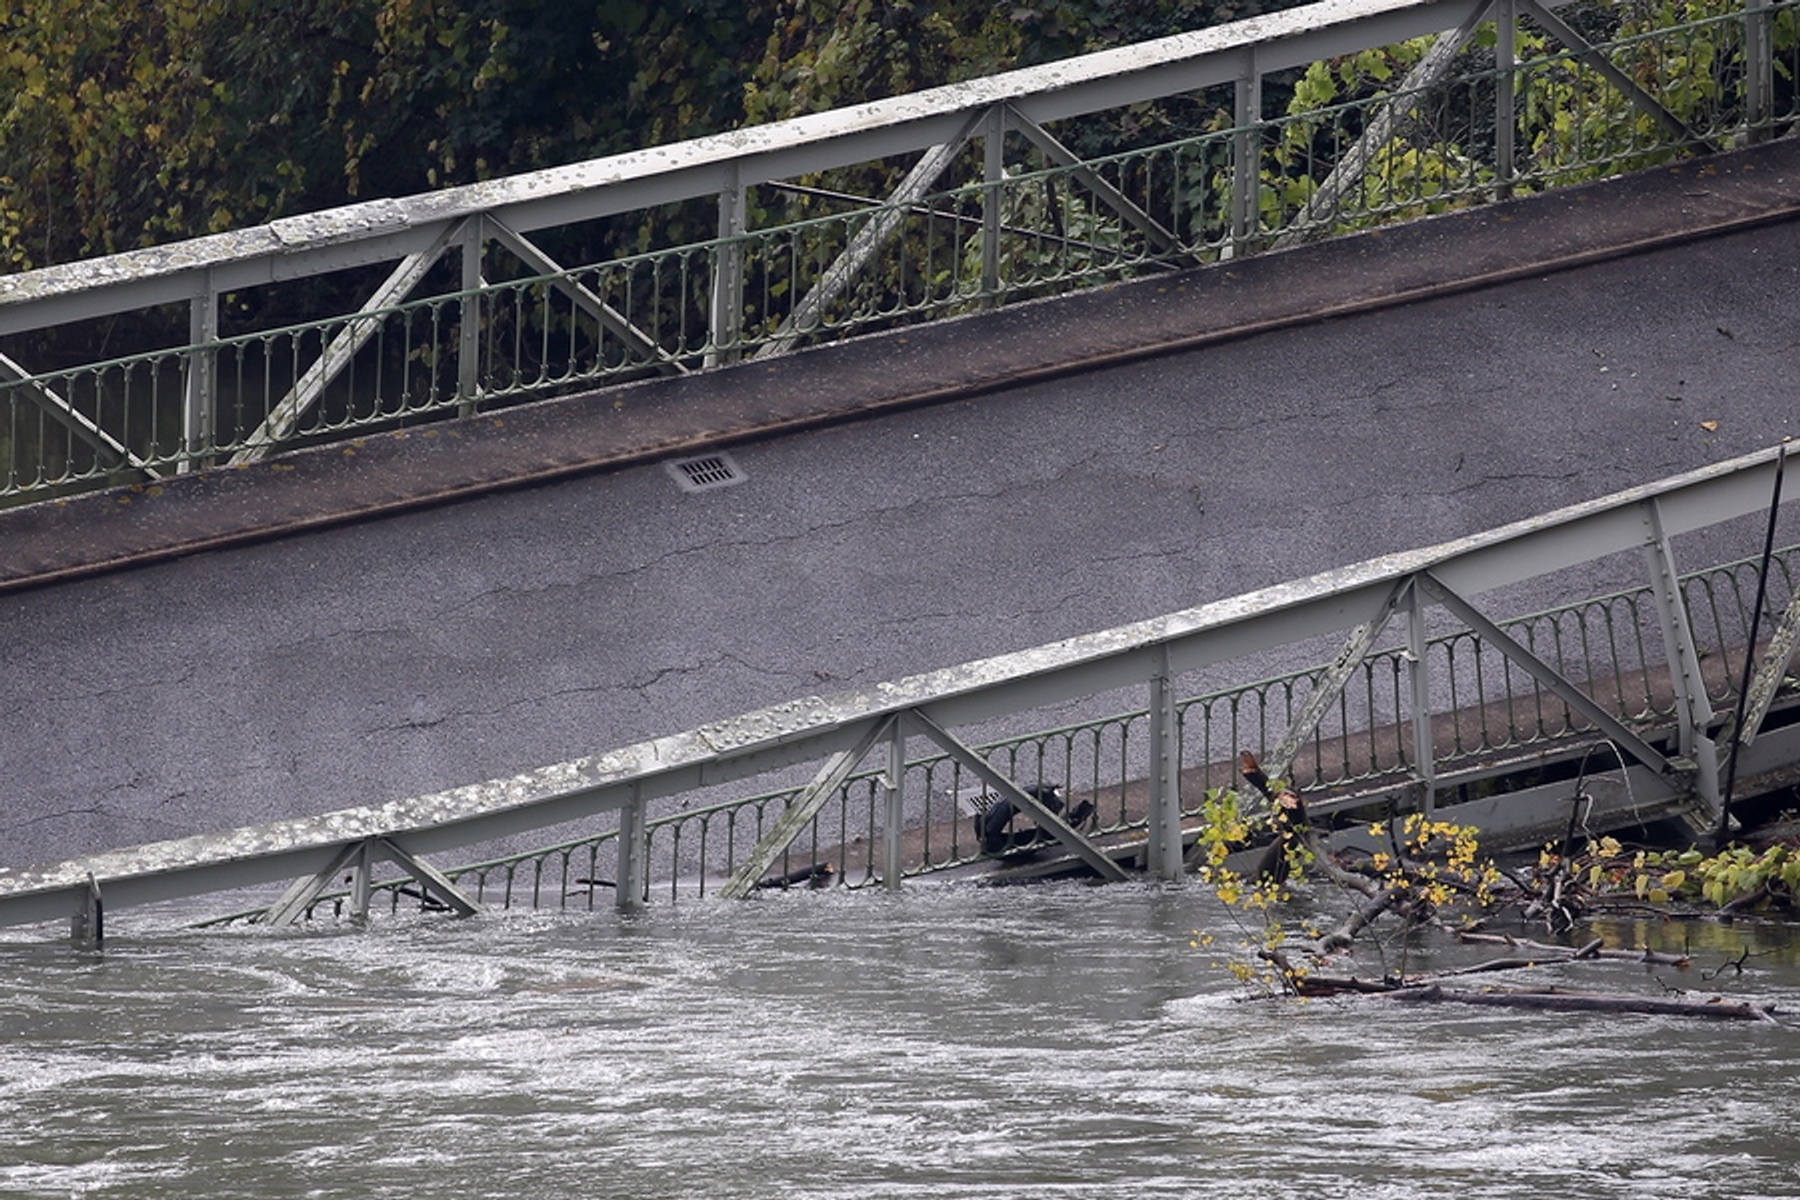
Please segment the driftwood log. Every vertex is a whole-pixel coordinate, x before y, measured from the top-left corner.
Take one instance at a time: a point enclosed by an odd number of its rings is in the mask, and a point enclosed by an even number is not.
[[[1555,986],[1505,989],[1451,987],[1438,980],[1364,979],[1316,975],[1295,969],[1281,949],[1263,949],[1258,956],[1273,964],[1290,994],[1305,997],[1367,995],[1408,1003],[1447,1003],[1566,1012],[1640,1013],[1718,1020],[1776,1023],[1774,1006],[1715,998],[1699,1000],[1677,995],[1658,996],[1587,991]],[[1399,889],[1338,866],[1318,844],[1299,795],[1274,785],[1251,752],[1240,753],[1241,776],[1271,802],[1274,837],[1260,864],[1260,873],[1278,879],[1285,873],[1287,852],[1298,845],[1310,851],[1322,874],[1366,898],[1341,928],[1320,938],[1316,952],[1320,957],[1351,945],[1358,934],[1382,914],[1403,904]],[[1465,942],[1505,945],[1513,954],[1454,972],[1450,976],[1532,967],[1549,963],[1604,959],[1687,968],[1688,957],[1645,950],[1606,949],[1599,938],[1575,947],[1463,930],[1457,934]],[[1562,929],[1572,924],[1572,914],[1562,896],[1563,878],[1568,878],[1565,856],[1548,895],[1537,897],[1554,916],[1563,916]]]
[[[1534,989],[1459,989],[1432,983],[1396,987],[1378,994],[1402,1002],[1437,1002],[1570,1012],[1640,1013],[1707,1019],[1775,1023],[1775,1007],[1715,998],[1707,1000],[1590,992],[1554,987]]]
[[[1641,1013],[1718,1020],[1776,1022],[1776,1007],[1715,997],[1704,1001],[1681,996],[1652,996],[1579,990],[1556,986],[1508,989],[1452,988],[1437,980],[1367,979],[1311,974],[1295,970],[1282,952],[1264,950],[1259,955],[1274,965],[1294,995],[1312,998],[1351,995],[1373,996],[1409,1003],[1446,1003],[1570,1012]],[[1513,965],[1526,965],[1524,959]]]
[[[1375,981],[1343,977],[1307,975],[1289,978],[1297,996],[1326,997],[1351,994],[1374,996],[1406,1003],[1448,1003],[1554,1011],[1652,1014],[1705,1019],[1775,1023],[1775,1006],[1713,998],[1705,1001],[1671,995],[1666,997],[1584,991],[1553,986],[1538,988],[1504,989],[1451,988],[1437,982]]]
[[[1280,951],[1262,951],[1260,956],[1274,963],[1290,993],[1307,999],[1353,995],[1368,996],[1408,1003],[1446,1003],[1565,1012],[1594,1012],[1620,1014],[1650,1014],[1702,1019],[1777,1023],[1775,1006],[1715,997],[1702,1000],[1679,995],[1657,996],[1581,990],[1557,986],[1518,988],[1474,988],[1447,986],[1439,980],[1369,979],[1311,974],[1294,970]],[[1537,965],[1546,960],[1517,959],[1491,963],[1451,974]]]
[[[1457,932],[1458,939],[1466,943],[1502,945],[1522,953],[1520,958],[1505,959],[1464,969],[1463,973],[1501,969],[1501,963],[1510,966],[1541,965],[1548,962],[1576,961],[1593,959],[1670,966],[1684,969],[1692,965],[1688,956],[1648,950],[1606,949],[1598,938],[1578,948],[1517,938],[1502,934],[1490,934],[1463,930]]]

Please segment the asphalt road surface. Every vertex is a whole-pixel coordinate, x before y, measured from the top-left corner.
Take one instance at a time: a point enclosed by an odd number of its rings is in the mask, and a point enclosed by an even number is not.
[[[1458,295],[735,447],[742,483],[690,495],[655,463],[0,596],[1,866],[433,791],[592,753],[809,693],[861,685],[1143,618],[1397,550],[1424,546],[1766,447],[1800,431],[1800,225],[1783,223]]]

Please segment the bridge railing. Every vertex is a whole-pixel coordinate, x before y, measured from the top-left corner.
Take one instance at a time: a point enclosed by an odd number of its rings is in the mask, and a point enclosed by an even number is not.
[[[1455,809],[1459,794],[1481,788],[1494,761],[1515,765],[1520,755],[1592,750],[1594,725],[1470,629],[1432,635],[1425,644],[1433,676],[1447,683],[1436,759],[1439,810]],[[1638,730],[1673,729],[1678,700],[1660,663],[1654,590],[1646,585],[1499,622],[1504,632],[1571,679],[1582,679],[1610,715]],[[1407,648],[1391,646],[1372,652],[1342,688],[1305,747],[1304,766],[1292,780],[1319,810],[1371,806],[1370,793],[1412,776],[1416,763],[1394,716],[1407,707]],[[1095,830],[1104,835],[1145,831],[1144,776],[1150,712],[1141,708],[975,747],[996,772],[1029,783],[1057,782],[1073,797],[1096,803]],[[1176,701],[1184,821],[1197,821],[1208,790],[1237,787],[1237,749],[1273,745],[1320,683],[1327,668],[1315,667]],[[698,900],[715,891],[804,791],[790,788],[654,817],[646,824],[659,860],[684,865],[649,884],[644,902]],[[614,904],[620,830],[613,829],[448,870],[446,874],[478,902],[498,907],[587,909]],[[878,844],[883,833],[882,774],[865,770],[846,780],[773,865],[768,878],[785,886],[881,886],[878,863],[862,848]],[[954,757],[935,754],[907,763],[906,791],[921,798],[916,854],[903,867],[909,878],[967,866],[983,857],[970,820],[955,798],[973,783]],[[1708,634],[1696,644],[1703,658],[1725,667],[1748,638],[1762,560],[1748,558],[1681,576],[1683,605]],[[1782,611],[1800,591],[1800,545],[1774,553],[1765,605]],[[1705,673],[1706,693],[1716,712],[1730,711],[1742,687],[1742,675],[1718,668]],[[410,877],[398,876],[376,887],[390,909],[409,903]],[[321,896],[319,904],[340,910],[350,897],[342,891]],[[1617,763],[1608,751],[1588,763],[1597,773]]]
[[[642,378],[784,353],[803,345],[1175,269],[1638,168],[1789,130],[1800,116],[1800,0],[1703,0],[1675,7],[1579,0],[1340,0],[946,88],[642,152],[400,200],[375,201],[228,234],[0,279],[0,500],[20,501],[260,458],[290,448]],[[1142,139],[1117,115],[1138,104],[1179,112],[1183,136]],[[44,362],[123,335],[141,342],[101,361]],[[257,314],[322,308],[318,318],[280,324]],[[652,250],[619,254],[648,235]]]
[[[298,919],[350,879],[343,904],[363,916],[387,893],[469,913],[485,904],[634,905],[702,895],[740,896],[779,880],[894,887],[1007,847],[979,845],[970,811],[978,795],[1006,802],[1101,878],[1179,878],[1207,789],[1231,786],[1240,749],[1313,795],[1320,818],[1398,809],[1442,810],[1505,845],[1531,844],[1577,824],[1594,830],[1678,818],[1707,833],[1730,817],[1731,780],[1771,779],[1800,759],[1793,658],[1800,627],[1799,549],[1684,576],[1676,556],[1752,550],[1785,522],[1791,546],[1796,493],[1780,491],[1781,466],[1799,443],[1436,547],[1400,554],[1126,626],[829,697],[811,696],[669,737],[442,793],[0,872],[0,924],[16,924],[129,906],[292,879],[295,885],[261,912],[267,921]],[[525,839],[557,845],[449,871],[432,863],[442,854]],[[1567,603],[1508,620],[1509,596],[1524,585]],[[1060,786],[1067,807],[1046,805],[1037,786]]]

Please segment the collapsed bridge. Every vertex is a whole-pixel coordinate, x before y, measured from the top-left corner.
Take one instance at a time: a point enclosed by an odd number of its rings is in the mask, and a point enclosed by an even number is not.
[[[1206,789],[1234,784],[1239,749],[1285,767],[1327,819],[1391,805],[1449,809],[1521,842],[1577,813],[1598,826],[1669,818],[1716,829],[1733,795],[1782,785],[1793,587],[1786,553],[1756,557],[1774,479],[1686,478],[1477,537],[927,676],[908,671],[1195,603],[1195,581],[1240,577],[1232,591],[1481,527],[1591,495],[1592,467],[1630,483],[1764,444],[1789,426],[1790,267],[1799,35],[1793,0],[1667,14],[1600,2],[1339,0],[869,105],[417,197],[387,199],[0,280],[0,494],[5,592],[514,486],[960,397],[1324,320],[1279,404],[1280,345],[1235,373],[1188,361],[1180,394],[1082,472],[1102,481],[1153,475],[1134,572],[1118,573],[1120,504],[1112,488],[1072,488],[1030,519],[1019,506],[1035,471],[1004,480],[963,440],[1019,454],[1032,421],[994,432],[1004,396],[922,456],[842,457],[951,477],[942,526],[953,530],[965,472],[1006,493],[1009,522],[1060,557],[1064,511],[1089,517],[1103,550],[1066,576],[1118,602],[1014,637],[988,622],[926,660],[745,645],[750,622],[791,618],[779,600],[709,589],[736,564],[714,555],[691,577],[624,570],[623,538],[589,534],[602,512],[664,562],[668,528],[702,523],[619,494],[445,537],[442,561],[540,526],[549,555],[470,569],[456,591],[361,588],[355,567],[377,557],[434,562],[410,520],[362,557],[240,564],[257,588],[117,576],[88,593],[38,593],[34,620],[11,620],[9,863],[240,823],[247,828],[8,872],[0,883],[0,921],[67,920],[97,935],[101,910],[298,879],[264,919],[400,904],[638,906],[826,877],[856,888],[990,871],[969,811],[1060,787],[1076,829],[1040,807],[1045,852],[1008,868],[1176,878]],[[722,686],[720,663],[755,658],[756,703],[809,691],[833,673],[907,678],[640,741],[731,709],[639,706],[627,733],[590,733],[628,707],[595,699],[660,686],[693,658]],[[809,555],[885,553],[929,578],[895,606],[959,577],[962,605],[1002,571],[991,537],[901,541],[888,520],[850,534],[835,510],[805,533]],[[1660,248],[1670,265],[1482,298],[1526,322],[1410,313],[1379,349],[1331,319]],[[564,632],[597,610],[590,595],[527,620],[493,607],[585,560],[614,603],[578,655]],[[759,529],[784,547],[841,463],[797,446],[787,492],[767,487]],[[1190,486],[1278,476],[1315,508],[1240,524],[1210,489],[1198,521]],[[1388,85],[1366,79],[1323,110],[1290,103],[1294,81],[1367,56],[1409,66]],[[1271,470],[1261,425],[1287,418],[1286,461],[1356,460],[1357,488]],[[849,588],[807,598],[849,619],[813,643],[870,641],[870,592],[848,568]],[[658,212],[717,235],[615,256],[614,236]],[[1645,434],[1672,406],[1706,397],[1705,439],[1671,456]],[[1173,98],[1214,115],[1173,142],[1114,116]],[[406,598],[421,594],[440,621],[410,621],[398,660],[366,656]],[[670,597],[711,604],[717,643],[660,631]],[[1099,384],[1042,443],[1089,443]],[[1360,537],[1369,492],[1410,501],[1379,537]],[[630,741],[625,749],[469,788],[436,789]],[[1140,472],[1134,440],[1212,469]],[[214,619],[197,632],[160,623],[200,594]],[[1111,379],[1107,418],[1123,427],[1139,377]],[[1321,407],[1330,357],[1343,390],[1377,403]],[[318,298],[304,313],[235,302],[246,294]],[[1562,337],[1605,300],[1607,340]],[[1483,491],[1457,475],[1464,447],[1489,459]],[[1429,448],[1446,404],[1458,405],[1457,444]],[[1400,362],[1417,407],[1388,422]],[[416,798],[275,822],[349,803],[343,796]],[[534,743],[547,692],[565,724]],[[1329,425],[1309,459],[1297,426]],[[1267,571],[1241,568],[1273,540]],[[219,626],[257,626],[227,647]]]
[[[702,896],[740,897],[773,880],[831,877],[850,887],[899,887],[906,880],[988,865],[965,815],[974,796],[1003,798],[1100,879],[1182,879],[1206,789],[1233,785],[1228,763],[1244,747],[1311,797],[1315,817],[1366,810],[1448,812],[1500,845],[1528,845],[1577,821],[1589,833],[1684,820],[1697,837],[1730,825],[1732,798],[1792,786],[1800,756],[1800,683],[1790,673],[1800,621],[1792,490],[1781,487],[1792,444],[1429,548],[1397,554],[1133,624],[835,695],[803,697],[740,717],[506,778],[397,801],[124,849],[0,873],[0,925],[69,920],[78,938],[97,938],[103,911],[287,882],[254,916],[272,924],[299,919],[327,899],[357,919],[408,898],[467,915],[489,904],[595,908],[603,895],[621,909]],[[1509,590],[1549,580],[1570,599],[1524,616],[1506,611]],[[451,868],[433,859],[535,834],[535,849]],[[1276,678],[1242,679],[1243,664],[1277,650],[1307,665]],[[1040,797],[1051,783],[1094,807],[1078,830]],[[1722,564],[1685,572],[1684,560]]]

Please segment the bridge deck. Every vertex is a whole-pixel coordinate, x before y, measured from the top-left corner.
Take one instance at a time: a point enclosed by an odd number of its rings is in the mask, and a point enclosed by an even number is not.
[[[935,403],[1053,376],[1551,272],[1759,224],[1800,219],[1800,139],[1789,138],[1712,158],[1231,263],[838,344],[766,362],[680,378],[656,380],[305,452],[241,469],[183,477],[0,512],[0,592],[154,560],[885,411]]]

